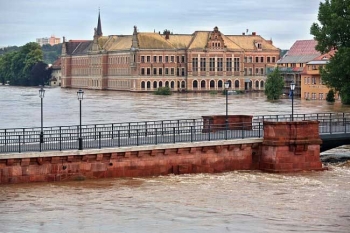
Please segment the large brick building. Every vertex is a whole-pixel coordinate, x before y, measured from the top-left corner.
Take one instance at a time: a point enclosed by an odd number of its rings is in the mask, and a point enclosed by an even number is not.
[[[264,90],[266,78],[266,68],[274,66],[279,58],[280,50],[273,45],[272,40],[266,40],[254,32],[250,35],[223,35],[216,26],[212,31],[196,31],[192,34],[172,34],[168,31],[162,34],[157,32],[139,32],[135,26],[132,35],[117,35],[103,36],[100,18],[99,14],[98,21],[93,40],[71,40],[63,42],[61,62],[62,72],[62,87],[135,91],[153,91],[160,87],[168,86],[174,91],[199,91],[222,90],[226,81],[230,82],[230,88],[237,90]]]

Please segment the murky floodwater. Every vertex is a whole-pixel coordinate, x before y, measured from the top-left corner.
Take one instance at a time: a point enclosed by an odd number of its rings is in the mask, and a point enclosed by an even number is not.
[[[232,232],[350,232],[350,162],[340,164],[330,164],[330,170],[323,172],[311,172],[296,174],[270,174],[258,172],[233,172],[221,174],[204,174],[143,178],[93,180],[72,182],[7,185],[0,186],[0,232]],[[171,96],[157,96],[137,93],[90,91],[86,90],[83,102],[83,123],[104,123],[149,120],[192,118],[199,118],[203,115],[225,114],[225,97],[221,95],[197,94],[175,94]],[[37,88],[0,87],[0,128],[40,126],[40,101]],[[44,126],[77,124],[79,117],[79,103],[76,97],[76,90],[53,88],[47,90],[44,102]],[[291,101],[285,98],[277,103],[268,103],[262,93],[246,95],[229,95],[229,114],[291,114]],[[344,107],[339,103],[329,105],[323,101],[313,101],[295,100],[295,113],[333,112],[350,112],[349,107]],[[336,154],[349,155],[347,148],[330,152]]]

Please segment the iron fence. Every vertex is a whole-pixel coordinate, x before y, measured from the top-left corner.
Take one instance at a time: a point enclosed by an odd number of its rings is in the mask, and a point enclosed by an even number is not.
[[[149,145],[153,145],[169,143],[192,142],[252,138],[259,138],[263,137],[263,125],[264,121],[291,121],[291,115],[266,115],[264,116],[255,116],[251,122],[230,123],[228,126],[215,124],[209,124],[204,127],[202,119],[188,119],[161,121],[130,122],[124,123],[98,124],[82,125],[81,135],[78,125],[68,126],[44,127],[44,142],[40,144],[40,138],[41,128],[24,128],[0,129],[0,153],[30,152],[45,151],[79,149],[78,140],[81,136],[84,149]],[[349,133],[350,123],[350,113],[315,113],[313,114],[293,114],[294,121],[315,120],[319,121],[319,134]]]

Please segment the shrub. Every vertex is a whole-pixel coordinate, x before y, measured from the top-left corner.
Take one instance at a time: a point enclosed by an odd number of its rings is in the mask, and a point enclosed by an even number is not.
[[[333,89],[332,89],[327,93],[326,100],[328,102],[335,102],[335,94]]]
[[[159,95],[171,95],[172,93],[170,88],[168,87],[160,87],[157,89],[158,90],[154,92],[154,94]]]

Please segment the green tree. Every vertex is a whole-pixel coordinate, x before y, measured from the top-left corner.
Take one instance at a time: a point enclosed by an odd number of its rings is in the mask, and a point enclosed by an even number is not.
[[[284,82],[283,77],[282,77],[278,68],[275,68],[273,72],[269,74],[266,80],[265,89],[265,95],[266,95],[268,100],[275,100],[279,99],[283,92]]]
[[[350,104],[350,0],[325,0],[324,4],[321,2],[319,7],[318,18],[319,23],[315,23],[311,26],[310,33],[314,36],[318,43],[316,49],[322,53],[326,53],[332,50],[336,50],[335,55],[331,58],[329,62],[321,71],[321,76],[324,83],[339,93],[343,104]]]
[[[335,102],[335,94],[333,89],[332,89],[327,93],[326,100],[328,102]]]

